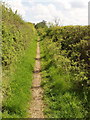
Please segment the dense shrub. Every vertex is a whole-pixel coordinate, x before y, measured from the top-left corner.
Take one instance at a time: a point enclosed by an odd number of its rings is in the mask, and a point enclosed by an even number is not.
[[[2,5],[2,66],[3,70],[2,91],[3,96],[2,105],[2,112],[3,118],[18,118],[27,117],[28,110],[31,92],[30,90],[33,76],[33,71],[36,52],[36,46],[37,34],[35,29],[32,23],[26,22],[16,13],[18,12],[12,13],[14,12],[10,9],[12,8],[8,8],[4,5]]]
[[[46,115],[48,115],[48,117],[65,118],[86,118],[90,117],[89,115],[89,111],[90,105],[89,107],[90,101],[90,95],[89,97],[90,91],[90,74],[89,76],[90,70],[90,44],[90,26],[66,26],[60,27],[56,26],[58,27],[52,27],[47,29],[46,31],[42,31],[41,36],[42,41],[41,42],[42,58],[42,62],[43,76],[44,80],[42,83],[44,86],[47,108],[46,111]]]
[[[2,50],[2,62],[3,68],[7,68],[5,67],[9,68],[9,67],[13,62],[17,61],[17,58],[21,55],[23,55],[23,51],[25,51],[28,47],[30,44],[32,37],[33,39],[34,32],[34,28],[32,24],[31,23],[27,23],[23,21],[19,15],[17,15],[16,11],[14,14],[13,11],[12,12],[11,8],[8,8],[3,5],[2,6],[2,38],[3,36],[2,45],[3,45]]]

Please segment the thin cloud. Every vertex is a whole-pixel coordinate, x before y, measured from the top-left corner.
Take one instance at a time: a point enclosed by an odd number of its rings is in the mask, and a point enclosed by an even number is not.
[[[87,24],[88,14],[87,16],[88,12],[88,0],[61,0],[63,1],[59,0],[44,0],[46,1],[42,0],[6,0],[11,7],[14,11],[17,10],[18,10],[18,13],[22,15],[22,16],[26,21],[35,22],[35,23],[39,22],[43,20],[45,20],[49,22],[51,21],[52,22],[54,21],[55,17],[60,19],[61,20],[63,25],[72,25],[70,24],[75,25],[73,24],[87,25],[88,23]]]
[[[87,7],[85,3],[83,2],[78,1],[75,1],[71,2],[72,9],[73,8],[83,8]]]

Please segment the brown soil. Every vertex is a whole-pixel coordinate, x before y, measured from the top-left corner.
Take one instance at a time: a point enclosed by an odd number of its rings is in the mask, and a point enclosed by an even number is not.
[[[40,61],[40,51],[39,42],[37,42],[37,50],[36,61],[34,71],[34,77],[32,87],[32,99],[30,107],[30,114],[31,118],[44,118],[43,111],[43,105],[44,107],[42,98],[43,96],[43,91],[41,87],[41,75],[40,70],[41,72]]]

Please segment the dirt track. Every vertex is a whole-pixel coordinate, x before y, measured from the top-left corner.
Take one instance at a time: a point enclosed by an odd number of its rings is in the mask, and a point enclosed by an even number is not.
[[[41,84],[41,75],[40,70],[41,72],[40,61],[40,51],[39,42],[37,42],[37,52],[35,65],[34,72],[34,77],[32,87],[32,99],[30,109],[31,118],[44,118],[43,111],[43,100],[42,99],[43,95],[43,91],[40,84]]]

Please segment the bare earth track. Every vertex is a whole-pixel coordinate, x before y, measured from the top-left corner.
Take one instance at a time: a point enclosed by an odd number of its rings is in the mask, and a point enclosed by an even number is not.
[[[42,99],[43,95],[43,91],[41,87],[41,75],[40,70],[41,72],[40,61],[40,51],[39,42],[37,42],[37,52],[35,65],[34,72],[34,77],[32,85],[32,99],[30,109],[30,114],[31,118],[44,118],[43,111],[43,100]]]

